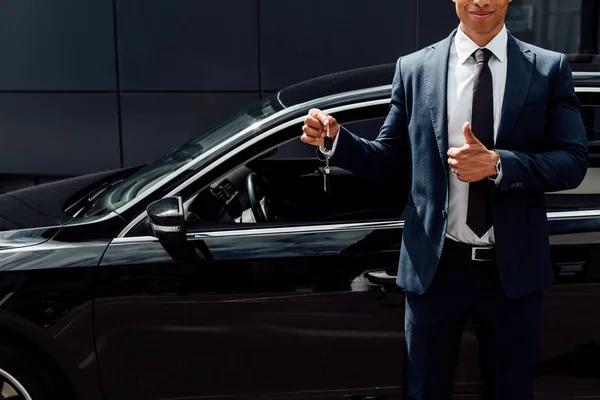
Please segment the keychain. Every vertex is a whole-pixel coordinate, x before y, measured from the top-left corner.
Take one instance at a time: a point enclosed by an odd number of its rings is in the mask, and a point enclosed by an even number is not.
[[[324,171],[324,192],[328,194],[330,193],[330,172],[331,172],[329,163],[330,161],[330,155],[325,155],[325,159],[326,163]],[[330,134],[330,128],[327,124],[327,134],[324,140],[324,148],[326,152],[331,152],[333,145],[333,140]]]

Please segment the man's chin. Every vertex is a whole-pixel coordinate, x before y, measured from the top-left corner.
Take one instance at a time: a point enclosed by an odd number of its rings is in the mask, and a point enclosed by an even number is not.
[[[499,24],[496,24],[492,26],[485,24],[476,23],[480,21],[472,21],[467,27],[470,31],[478,35],[485,35],[489,34],[493,32],[497,29]]]

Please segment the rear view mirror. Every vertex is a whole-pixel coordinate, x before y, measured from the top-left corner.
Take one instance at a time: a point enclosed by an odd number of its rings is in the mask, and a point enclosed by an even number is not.
[[[183,209],[182,198],[179,196],[175,197],[169,197],[158,200],[152,203],[147,206],[147,212],[152,230],[154,234],[160,241],[165,243],[180,244],[184,243],[186,240],[185,222]]]

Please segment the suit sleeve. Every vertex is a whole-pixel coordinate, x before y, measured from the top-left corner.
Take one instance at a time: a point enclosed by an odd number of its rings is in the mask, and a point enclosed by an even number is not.
[[[576,188],[584,179],[588,166],[588,150],[587,137],[580,110],[580,105],[574,89],[571,70],[566,57],[562,55],[557,75],[551,83],[549,107],[547,115],[546,127],[547,147],[540,153],[529,153],[505,150],[496,150],[501,158],[503,177],[498,186],[498,190],[508,191],[512,190],[523,191],[551,192]]]
[[[392,94],[390,110],[377,138],[372,141],[366,140],[355,135],[343,127],[336,138],[336,149],[331,160],[333,164],[365,178],[381,182],[387,182],[396,177],[402,168],[403,162],[407,160],[408,137],[407,114],[405,103],[405,94],[403,80],[401,72],[401,59],[398,59],[392,86]]]

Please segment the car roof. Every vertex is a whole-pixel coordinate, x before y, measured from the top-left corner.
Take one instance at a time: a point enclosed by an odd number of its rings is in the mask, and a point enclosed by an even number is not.
[[[388,85],[392,83],[395,67],[395,63],[390,64],[384,64],[344,71],[322,76],[296,84],[283,89],[277,94],[278,101],[286,108],[316,99],[338,94],[359,90]]]
[[[277,94],[277,98],[283,107],[287,108],[313,100],[333,95],[378,87],[391,85],[396,67],[395,63],[390,63],[338,72],[322,76],[292,85],[281,90]],[[596,68],[590,68],[589,63],[584,63],[579,59],[572,59],[571,65],[573,70],[574,85],[580,87],[600,87],[600,70],[596,64]]]

